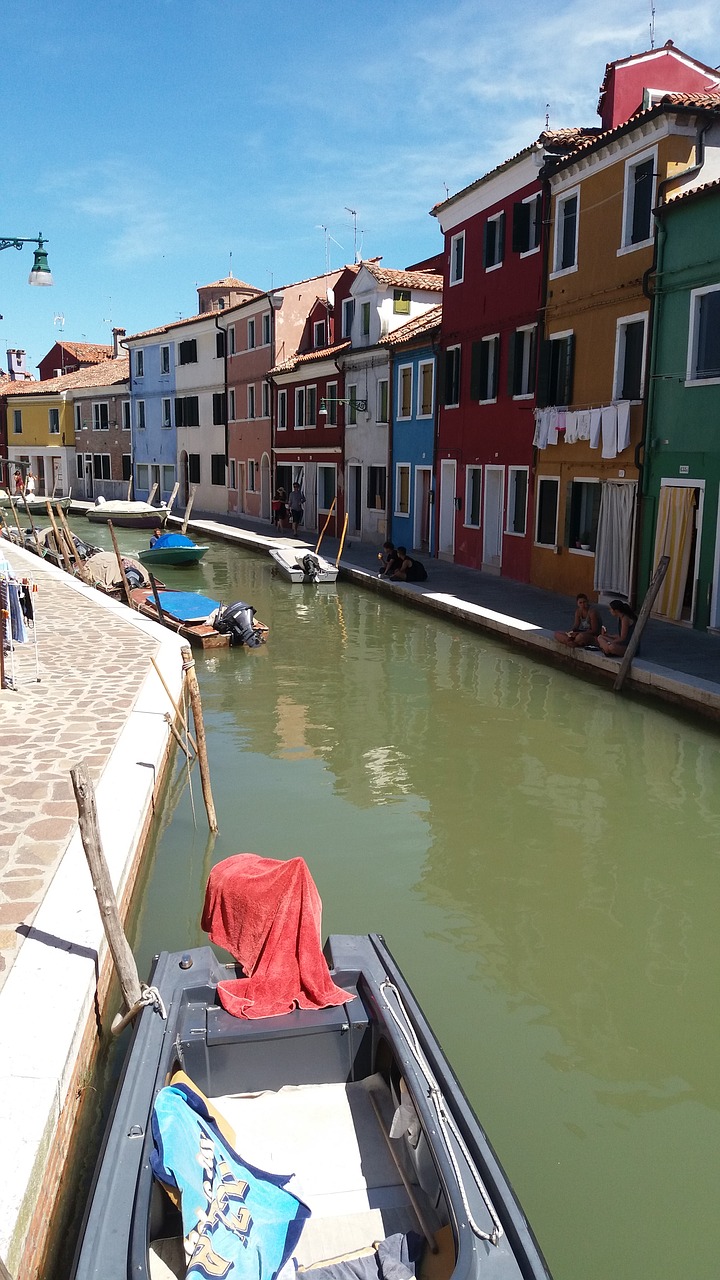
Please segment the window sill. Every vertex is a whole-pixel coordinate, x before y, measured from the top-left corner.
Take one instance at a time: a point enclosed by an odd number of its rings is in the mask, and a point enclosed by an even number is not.
[[[485,272],[488,273],[495,271],[502,267],[503,263],[502,261],[490,264],[489,264],[484,267]]]
[[[550,273],[549,277],[550,281],[578,272],[578,264],[576,263],[569,267],[558,269]]]
[[[585,549],[581,547],[568,547],[567,549],[570,554],[585,557],[595,557],[595,552],[590,549]]]
[[[539,245],[527,250],[525,250],[520,252],[519,256],[521,260],[535,255],[540,252],[540,247]]]
[[[655,238],[651,237],[639,242],[627,244],[620,247],[616,252],[616,257],[624,256],[635,251],[653,247],[654,239]]]
[[[687,378],[684,383],[685,387],[701,387],[715,385],[720,385],[720,377],[704,378],[695,378]]]

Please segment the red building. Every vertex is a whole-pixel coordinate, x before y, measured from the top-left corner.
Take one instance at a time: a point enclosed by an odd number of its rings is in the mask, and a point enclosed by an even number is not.
[[[118,356],[118,342],[125,334],[125,330],[117,329],[113,331],[114,343],[111,345],[58,341],[38,364],[39,378],[43,380],[63,376],[83,368],[95,365]]]

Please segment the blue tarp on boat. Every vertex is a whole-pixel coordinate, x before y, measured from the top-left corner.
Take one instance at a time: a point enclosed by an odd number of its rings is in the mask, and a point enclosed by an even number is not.
[[[153,549],[160,549],[177,547],[194,548],[196,545],[193,540],[181,534],[173,533],[162,533],[153,543]]]
[[[191,592],[159,591],[162,610],[179,621],[189,623],[203,621],[210,613],[219,608],[219,602],[203,595]],[[154,596],[151,592],[145,597],[147,604],[154,605]]]

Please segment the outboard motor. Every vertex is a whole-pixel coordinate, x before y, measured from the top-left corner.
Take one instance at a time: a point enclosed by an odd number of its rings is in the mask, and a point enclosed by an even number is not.
[[[229,634],[231,646],[244,644],[249,647],[257,647],[263,643],[264,636],[254,629],[253,622],[255,611],[252,606],[241,601],[225,606],[221,606],[216,615],[213,624],[216,630],[222,634]]]
[[[123,560],[123,565],[128,585],[132,590],[148,585],[146,575],[142,569]]]
[[[319,582],[322,570],[318,559],[316,555],[312,553],[307,553],[302,559],[303,570],[307,578],[312,582]]]

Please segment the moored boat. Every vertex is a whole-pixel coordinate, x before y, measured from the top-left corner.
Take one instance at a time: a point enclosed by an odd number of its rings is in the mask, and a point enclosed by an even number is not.
[[[10,494],[5,491],[0,491],[0,506],[7,508],[14,506],[20,515],[24,514],[26,510],[33,514],[44,515],[47,511],[47,505],[49,501],[53,508],[59,508],[66,511],[71,507],[72,500],[70,496],[60,496],[24,495]]]
[[[510,1184],[405,978],[380,935],[332,936],[320,952],[320,898],[301,857],[282,863],[244,853],[219,864],[210,872],[202,928],[238,959],[238,966],[221,963],[209,947],[158,955],[145,1007],[139,1016],[101,1157],[73,1272],[74,1280],[217,1275],[271,1280],[322,1267],[322,1280],[364,1275],[442,1280],[549,1280],[548,1268]]]
[[[89,521],[96,523],[111,523],[115,526],[123,528],[147,528],[164,527],[169,511],[166,506],[155,507],[146,502],[117,500],[107,501],[98,499],[97,504],[87,509],[86,516]]]
[[[149,548],[139,552],[138,557],[141,562],[149,565],[182,566],[196,564],[201,560],[208,550],[208,546],[200,546],[184,535],[177,533],[162,533],[152,544]]]
[[[266,640],[268,627],[255,618],[255,609],[250,605],[241,601],[225,606],[218,601],[199,593],[174,591],[156,587],[157,595],[160,605],[159,614],[154,592],[145,587],[130,591],[130,603],[142,614],[174,630],[194,646],[204,648],[222,648],[240,645],[255,649]]]
[[[267,548],[281,574],[290,581],[296,583],[331,583],[336,581],[338,574],[338,567],[332,562],[306,548],[289,545],[280,545]]]

